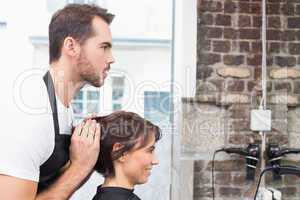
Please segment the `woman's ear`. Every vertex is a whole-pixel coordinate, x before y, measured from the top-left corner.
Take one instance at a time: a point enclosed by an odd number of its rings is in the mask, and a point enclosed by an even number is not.
[[[115,143],[113,146],[112,152],[114,152],[119,151],[122,147],[123,149],[124,145],[119,143]],[[124,162],[125,162],[127,153],[126,152],[122,154],[117,160],[117,161]]]

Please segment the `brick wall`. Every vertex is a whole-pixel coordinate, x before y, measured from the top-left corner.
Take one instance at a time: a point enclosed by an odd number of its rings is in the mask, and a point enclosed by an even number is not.
[[[216,116],[223,116],[222,123],[220,142],[206,148],[209,153],[221,146],[245,146],[251,142],[260,142],[260,136],[249,129],[250,109],[257,108],[261,95],[261,60],[262,54],[261,31],[261,0],[198,0],[197,83],[197,96],[193,99],[185,99],[185,103],[192,105],[198,109],[189,109],[185,117],[187,124],[191,124],[189,117],[194,111],[203,113],[215,106],[222,115],[218,114]],[[299,122],[299,118],[300,68],[300,0],[267,0],[267,15],[268,23],[267,28],[268,102],[268,106],[273,112],[272,131],[267,135],[268,143],[278,143],[282,146],[300,147],[299,132],[296,127]],[[230,156],[222,154],[216,162],[216,199],[253,199],[253,192],[257,183],[250,181],[245,181],[245,162],[240,156]],[[195,139],[189,142],[183,141],[183,152],[195,160],[194,169],[194,199],[211,199],[212,195],[211,188],[211,161],[206,157],[198,156],[198,153],[204,153],[205,147],[194,138],[201,137],[201,130],[193,135],[183,136]],[[266,175],[266,183],[283,191],[283,198],[289,200],[300,199],[299,179],[292,176],[285,176],[281,179],[274,182],[271,175]],[[297,159],[287,158],[285,162],[292,162],[300,165]],[[214,144],[212,139],[206,143]],[[209,106],[204,109],[200,106]]]

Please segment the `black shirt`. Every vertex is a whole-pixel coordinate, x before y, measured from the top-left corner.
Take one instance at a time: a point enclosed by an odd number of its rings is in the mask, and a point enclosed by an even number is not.
[[[119,187],[102,187],[100,186],[102,185],[98,186],[97,192],[96,194],[92,200],[141,200],[138,196],[133,193],[133,190],[128,189]]]

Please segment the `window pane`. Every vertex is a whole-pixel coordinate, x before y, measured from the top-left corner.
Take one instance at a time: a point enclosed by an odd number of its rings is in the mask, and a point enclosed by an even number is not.
[[[90,100],[99,100],[99,91],[87,91],[87,99]]]
[[[75,95],[74,100],[82,100],[83,98],[83,91],[80,91]]]
[[[119,89],[113,89],[112,98],[114,100],[120,100],[123,96],[124,93],[123,89],[117,88]]]
[[[121,110],[122,108],[121,104],[113,104],[113,111]]]
[[[97,102],[88,102],[87,105],[87,113],[90,113],[99,112],[99,103]]]
[[[81,102],[79,103],[74,103],[72,104],[73,108],[75,114],[82,114],[83,112],[83,103]]]
[[[146,118],[158,124],[167,123],[169,123],[170,105],[170,93],[168,92],[157,92],[145,91],[144,96],[144,112],[145,118]]]
[[[113,80],[112,85],[113,83],[113,87],[118,87],[116,86],[123,87],[124,85],[124,77],[114,77]]]

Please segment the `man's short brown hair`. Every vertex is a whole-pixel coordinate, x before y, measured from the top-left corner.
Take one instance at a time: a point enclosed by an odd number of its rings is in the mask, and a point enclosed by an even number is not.
[[[62,9],[57,11],[52,17],[51,21],[49,25],[49,59],[50,63],[56,61],[60,58],[61,54],[61,49],[64,39],[69,36],[75,39],[83,45],[84,41],[93,35],[92,22],[93,18],[97,16],[101,18],[110,25],[114,17],[115,16],[107,12],[107,10],[100,7],[96,5],[82,4],[69,4]]]

